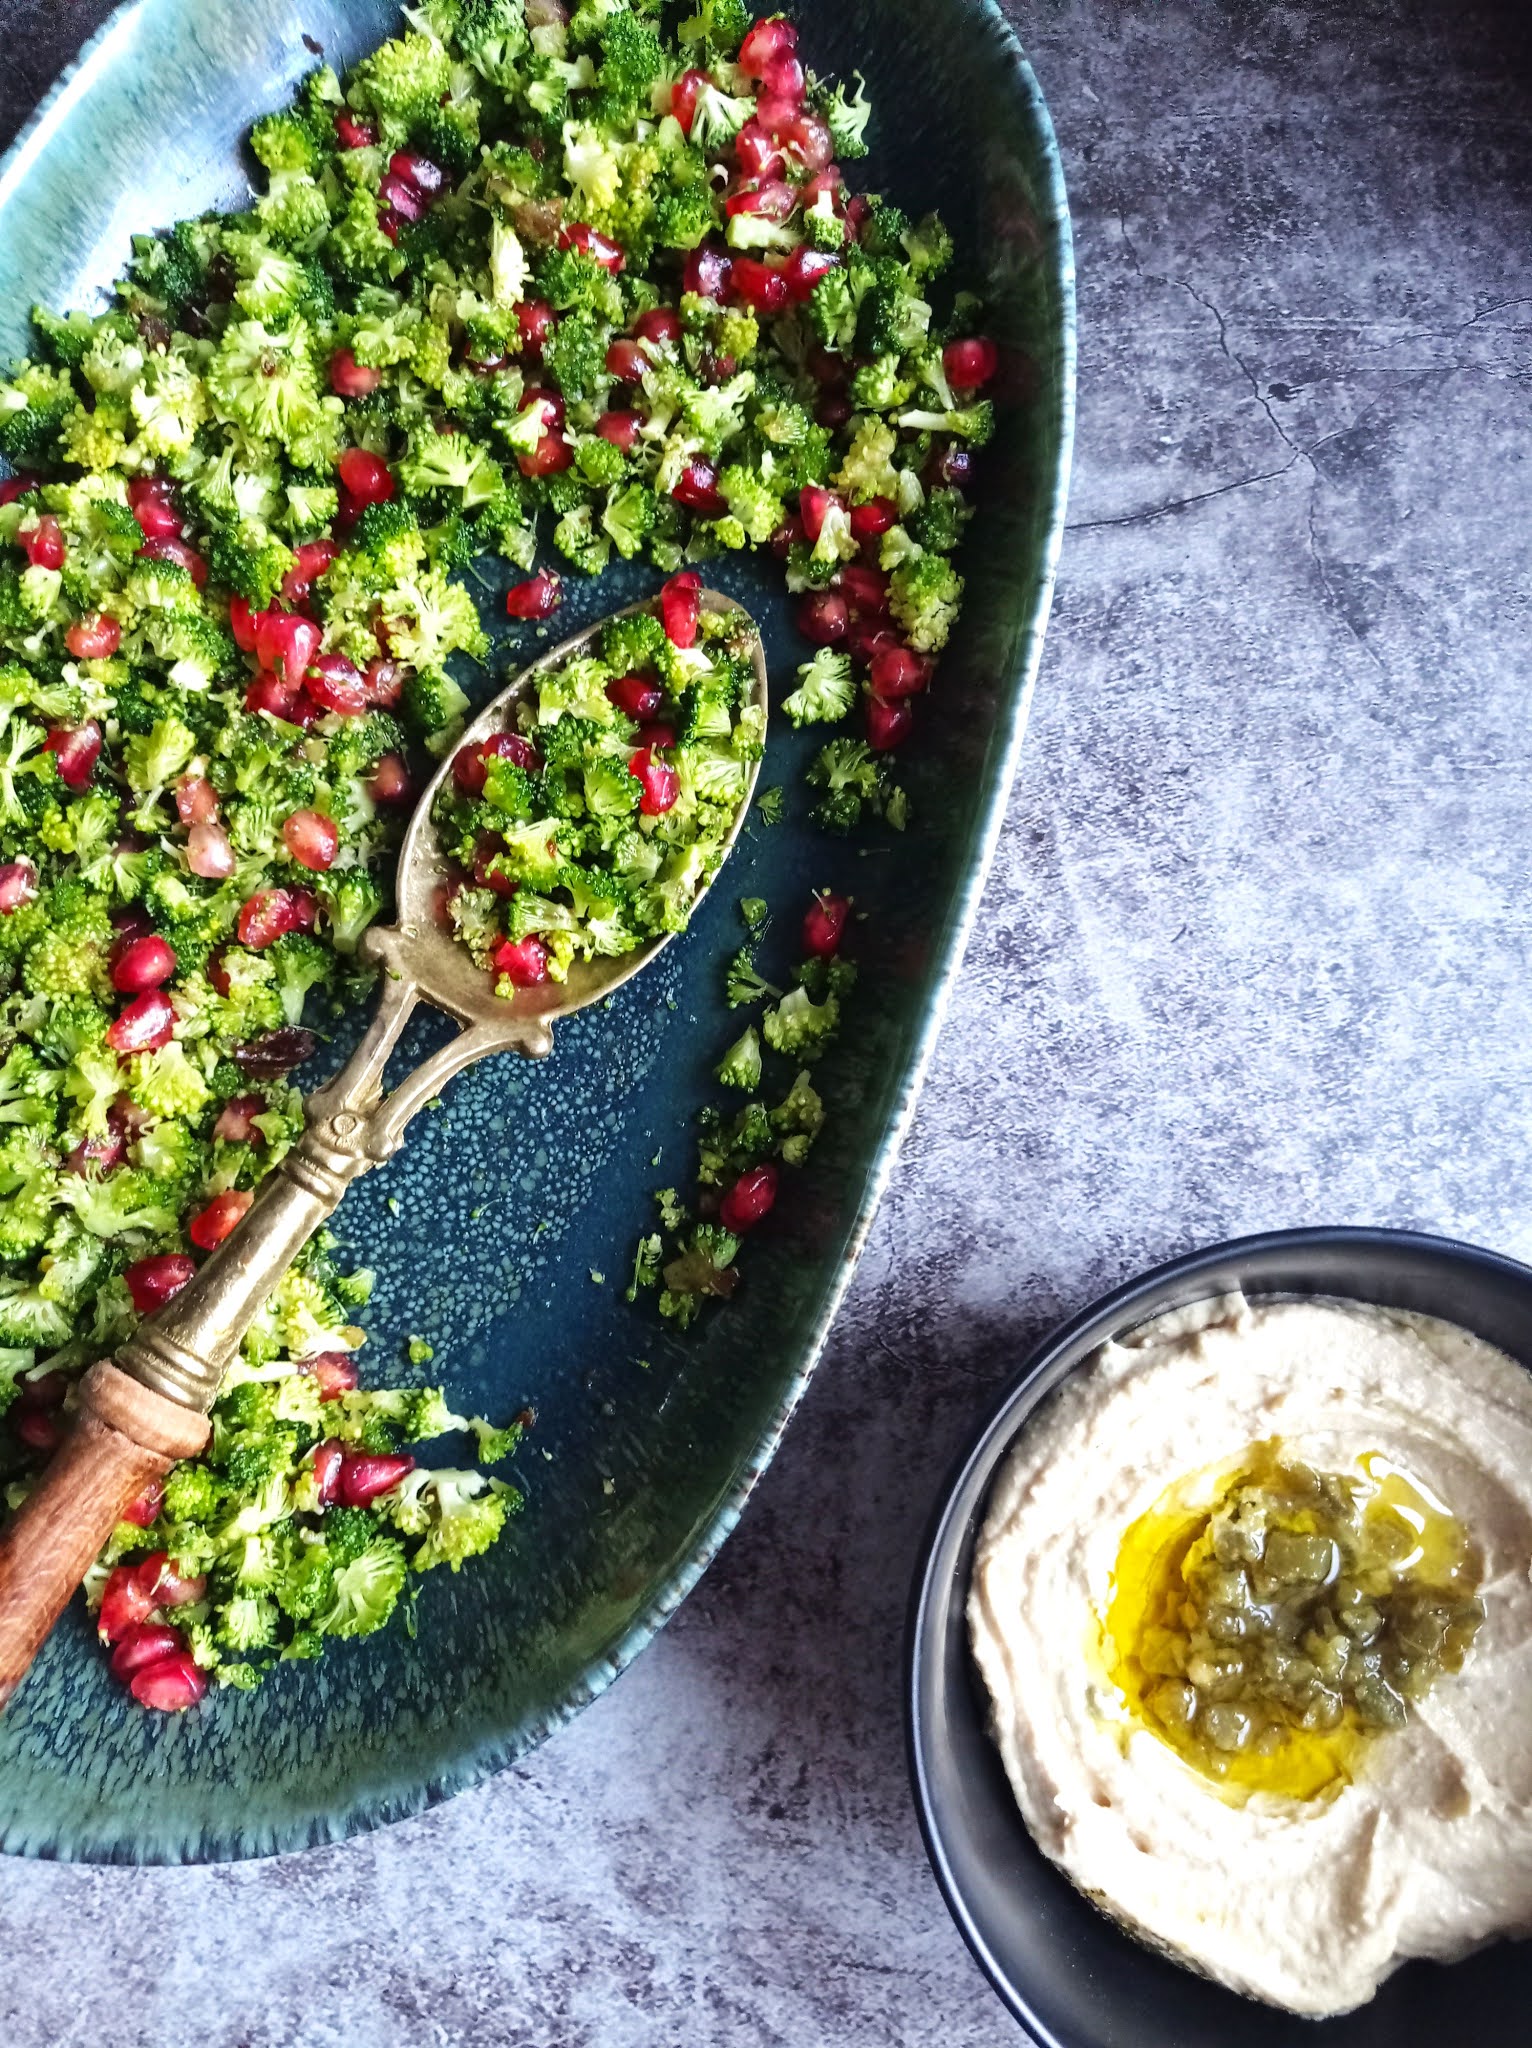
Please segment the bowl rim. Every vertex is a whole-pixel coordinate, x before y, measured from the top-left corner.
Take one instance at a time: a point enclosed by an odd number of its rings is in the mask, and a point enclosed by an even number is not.
[[[1036,2048],[1075,2048],[1037,2014],[1022,1987],[991,1949],[948,1855],[939,1799],[934,1794],[928,1760],[932,1738],[922,1700],[928,1672],[941,1656],[945,1636],[932,1611],[939,1581],[948,1580],[971,1542],[1001,1462],[1038,1407],[1059,1385],[1088,1364],[1103,1341],[1132,1329],[1166,1308],[1213,1297],[1220,1290],[1210,1284],[1205,1294],[1180,1292],[1186,1284],[1214,1278],[1232,1262],[1324,1251],[1419,1253],[1424,1259],[1506,1279],[1524,1288],[1532,1304],[1532,1265],[1459,1239],[1385,1226],[1307,1226],[1226,1239],[1159,1263],[1094,1299],[1062,1324],[1044,1332],[993,1397],[941,1484],[917,1554],[906,1617],[901,1684],[907,1769],[922,1842],[943,1900],[965,1943],[992,1987]],[[1315,1288],[1313,1298],[1362,1300],[1364,1296]],[[1077,1347],[1080,1355],[1049,1378],[1050,1368]]]
[[[1042,88],[1000,0],[950,0],[987,42],[987,58],[1007,76],[1022,119],[1040,233],[1039,267],[1059,308],[1049,378],[1051,425],[1059,455],[1041,498],[1034,596],[1018,647],[1002,678],[1012,701],[997,719],[977,796],[983,813],[966,870],[935,941],[943,956],[912,1043],[904,1084],[868,1170],[865,1190],[840,1262],[791,1380],[728,1490],[718,1498],[703,1530],[622,1634],[551,1704],[458,1753],[452,1765],[433,1778],[361,1792],[350,1804],[293,1818],[252,1847],[224,1834],[183,1842],[179,1853],[142,1853],[133,1845],[15,1835],[0,1822],[0,1853],[95,1863],[172,1863],[255,1859],[333,1843],[424,1812],[513,1764],[597,1699],[661,1630],[715,1559],[772,1458],[821,1358],[904,1142],[979,910],[1018,766],[1055,587],[1066,516],[1076,419],[1077,323],[1073,234],[1060,148]],[[35,156],[77,93],[86,92],[95,74],[111,66],[135,19],[163,0],[120,0],[56,78],[0,157],[0,210],[26,178]]]

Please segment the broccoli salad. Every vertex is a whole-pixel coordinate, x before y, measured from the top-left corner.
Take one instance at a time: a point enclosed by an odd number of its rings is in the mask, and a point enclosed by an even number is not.
[[[504,998],[519,988],[564,979],[573,960],[624,954],[683,927],[722,859],[764,744],[765,708],[753,702],[755,632],[744,613],[704,612],[698,573],[682,570],[667,582],[657,605],[620,616],[604,627],[598,656],[585,651],[537,674],[518,707],[518,726],[458,750],[434,813],[454,869],[443,902],[453,928]]]
[[[660,621],[640,614],[544,686],[528,729],[456,758],[440,821],[465,871],[451,913],[504,991],[682,924],[760,751],[737,649],[706,620],[685,639],[703,562],[725,550],[773,549],[814,652],[782,706],[794,724],[842,724],[809,769],[819,824],[846,833],[870,816],[902,829],[908,806],[889,769],[955,619],[964,586],[953,565],[999,360],[970,294],[945,292],[946,230],[851,188],[842,167],[866,153],[867,96],[806,71],[791,24],[715,0],[667,27],[647,0],[427,0],[343,82],[323,63],[250,136],[262,187],[250,207],[141,238],[107,312],[34,312],[35,347],[0,393],[0,1004],[0,1434],[11,1506],[62,1435],[79,1375],[184,1286],[303,1129],[295,1072],[370,990],[357,945],[379,912],[414,791],[458,739],[469,703],[459,678],[491,650],[469,583],[492,556],[511,566],[506,613],[539,629],[561,604],[562,576],[641,556],[668,578]],[[170,1709],[382,1625],[428,1567],[460,1564],[495,1541],[520,1494],[480,1468],[509,1456],[521,1429],[454,1415],[439,1389],[364,1390],[356,1370],[368,1284],[318,1242],[275,1290],[216,1406],[210,1449],[133,1505],[87,1584],[114,1669],[143,1705]],[[703,1225],[674,1203],[644,1278],[723,1270],[695,1233],[757,1221],[774,1161],[801,1158],[820,1114],[806,1081],[721,1136]],[[767,1043],[795,1063],[824,1032],[826,954],[762,1022]],[[407,1446],[464,1427],[477,1444],[467,1469],[418,1468]]]

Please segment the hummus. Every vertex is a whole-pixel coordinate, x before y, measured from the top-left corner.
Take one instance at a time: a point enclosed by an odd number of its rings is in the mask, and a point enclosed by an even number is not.
[[[1441,1321],[1340,1302],[1248,1304],[1237,1295],[1159,1319],[1102,1351],[1031,1420],[997,1479],[976,1554],[968,1611],[973,1651],[992,1698],[994,1732],[1023,1817],[1041,1847],[1083,1891],[1145,1939],[1234,1989],[1305,2015],[1331,2015],[1361,2004],[1408,1957],[1457,1958],[1496,1935],[1532,1933],[1532,1374],[1480,1339]],[[1371,1501],[1383,1484],[1419,1541],[1391,1571],[1437,1557],[1469,1622],[1431,1683],[1388,1725],[1334,1707],[1323,1732],[1274,1730],[1234,1759],[1173,1736],[1129,1675],[1124,1612],[1132,1559],[1169,1509],[1206,1517],[1231,1480],[1277,1458]]]

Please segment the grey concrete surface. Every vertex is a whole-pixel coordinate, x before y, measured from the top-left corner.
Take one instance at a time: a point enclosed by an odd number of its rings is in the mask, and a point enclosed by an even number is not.
[[[338,1849],[251,1867],[131,1873],[0,1863],[0,2025],[11,2048],[309,2047],[646,2048],[990,2048],[1019,2038],[952,1931],[926,1867],[906,1794],[897,1698],[900,1623],[917,1535],[944,1464],[1019,1351],[1048,1323],[1151,1261],[1225,1234],[1303,1222],[1368,1221],[1429,1227],[1532,1256],[1531,727],[1527,673],[1532,529],[1532,19],[1521,0],[1299,0],[1264,7],[1202,0],[1062,0],[1013,8],[1059,125],[1074,204],[1081,276],[1081,420],[1071,526],[1030,739],[967,971],[905,1154],[823,1369],[740,1530],[682,1615],[604,1700],[523,1767],[421,1819]],[[103,10],[94,0],[4,0],[7,124]]]

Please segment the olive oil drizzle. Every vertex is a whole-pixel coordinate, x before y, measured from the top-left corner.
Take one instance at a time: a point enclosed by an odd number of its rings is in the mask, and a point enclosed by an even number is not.
[[[1205,1469],[1176,1482],[1123,1536],[1100,1625],[1100,1657],[1134,1724],[1145,1727],[1234,1800],[1259,1792],[1301,1800],[1331,1796],[1354,1777],[1364,1753],[1446,1674],[1460,1669],[1482,1621],[1482,1561],[1458,1519],[1423,1485],[1378,1452],[1363,1454],[1350,1473],[1319,1473],[1285,1456],[1279,1442],[1266,1439],[1229,1466]]]

